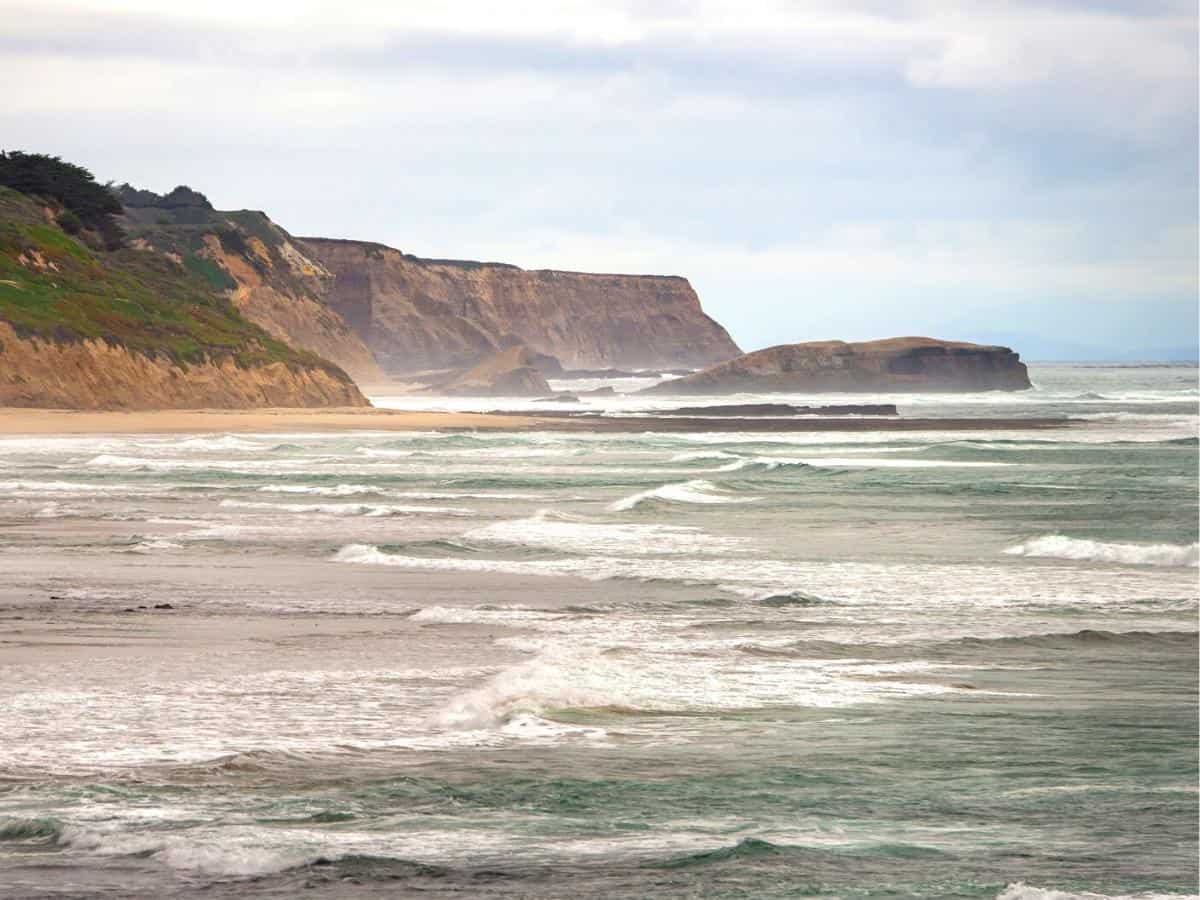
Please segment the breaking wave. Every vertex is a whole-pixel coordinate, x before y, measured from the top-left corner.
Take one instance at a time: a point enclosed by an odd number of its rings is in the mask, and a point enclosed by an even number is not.
[[[591,554],[626,553],[634,555],[706,553],[737,550],[743,542],[730,538],[722,538],[707,534],[694,527],[653,524],[617,524],[589,522],[547,510],[542,510],[532,517],[495,523],[468,532],[461,537],[469,543],[506,546],[529,547],[573,553]]]
[[[382,517],[400,515],[438,514],[443,515],[470,515],[472,511],[450,507],[393,505],[389,504],[336,503],[318,504],[292,504],[245,501],[228,499],[221,501],[220,506],[226,508],[250,509],[299,514],[320,514],[342,516]]]
[[[1046,535],[1006,548],[1003,552],[1008,555],[1029,557],[1101,562],[1131,565],[1186,567],[1200,567],[1200,544],[1161,544],[1109,543],[1075,538],[1059,535]]]
[[[1074,892],[1034,886],[1019,882],[1008,884],[997,896],[996,900],[1197,900],[1198,895],[1160,892],[1146,892],[1131,894],[1110,895],[1092,892]]]
[[[759,498],[753,497],[736,497],[722,491],[709,481],[702,479],[697,479],[685,482],[668,484],[619,499],[608,506],[609,511],[625,511],[633,509],[643,502],[652,501],[692,504],[719,504],[751,502]]]

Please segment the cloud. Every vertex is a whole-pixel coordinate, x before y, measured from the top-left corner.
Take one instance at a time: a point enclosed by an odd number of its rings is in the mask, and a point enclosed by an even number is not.
[[[167,6],[142,0],[81,0],[20,5],[0,0],[0,82],[20,85],[0,111],[7,146],[61,153],[107,177],[161,189],[191,182],[221,205],[263,208],[292,231],[378,239],[427,254],[506,258],[526,266],[639,269],[691,275],[707,304],[749,345],[787,332],[835,334],[867,316],[881,327],[947,321],[948,308],[988,316],[1009,307],[1049,328],[1064,327],[1052,309],[1094,298],[1100,319],[1080,324],[1099,331],[1125,319],[1116,311],[1146,305],[1165,339],[1190,320],[1196,292],[1196,13],[1183,3],[981,2],[718,2],[457,4],[361,2],[213,3]]]

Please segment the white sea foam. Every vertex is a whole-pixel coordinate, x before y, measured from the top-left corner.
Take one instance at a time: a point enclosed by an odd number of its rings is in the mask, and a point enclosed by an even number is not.
[[[167,444],[168,449],[206,452],[217,451],[260,451],[264,449],[263,444],[230,435],[216,437],[201,436]]]
[[[227,499],[220,502],[220,506],[226,508],[248,509],[295,514],[321,514],[339,516],[385,517],[389,516],[430,514],[463,516],[472,514],[470,510],[452,507],[349,503],[299,504],[273,503]]]
[[[667,484],[614,501],[607,507],[611,511],[628,511],[647,501],[661,501],[690,504],[719,504],[751,502],[759,498],[753,497],[740,497],[721,491],[709,481],[702,479],[696,479],[685,482]]]
[[[164,539],[148,539],[139,542],[133,545],[128,549],[132,552],[152,552],[168,550],[182,549],[182,545],[178,543]]]
[[[879,663],[857,660],[758,660],[749,665],[741,654],[696,654],[693,645],[668,653],[652,635],[645,635],[638,645],[615,657],[594,646],[569,646],[557,640],[532,659],[497,674],[480,687],[453,698],[435,717],[436,724],[448,729],[481,729],[502,727],[516,716],[529,715],[553,718],[555,709],[613,707],[651,711],[675,711],[764,708],[773,706],[835,708],[909,696],[949,693],[962,689],[926,681],[904,681],[906,675],[929,675],[947,667],[922,661]]]
[[[1200,567],[1200,544],[1167,544],[1109,543],[1068,537],[1061,535],[1045,535],[1004,549],[1005,554],[1019,556],[1113,563],[1125,565],[1188,567]]]
[[[760,467],[771,470],[783,467],[846,468],[888,468],[911,469],[948,468],[983,468],[1015,465],[1010,463],[978,461],[950,461],[855,457],[825,457],[795,458],[764,456],[739,459],[716,470],[723,472],[737,471],[750,467]]]
[[[61,481],[39,481],[13,480],[0,482],[0,492],[15,493],[136,493],[146,492],[146,488],[132,485],[112,484],[95,484]]]
[[[369,458],[405,458],[415,456],[420,451],[407,449],[396,449],[361,447],[356,447],[355,452],[360,455]]]
[[[997,896],[996,900],[1200,900],[1200,896],[1192,894],[1153,892],[1113,895],[1091,892],[1074,892],[1033,886],[1020,882],[1007,885]]]
[[[607,554],[618,553],[638,555],[677,554],[698,554],[739,551],[743,544],[741,540],[710,535],[697,528],[658,524],[594,523],[543,510],[531,517],[496,523],[469,531],[462,536],[467,543],[535,547],[584,554]]]
[[[840,604],[892,604],[908,609],[939,605],[950,609],[1012,608],[1015,604],[1032,605],[1106,606],[1167,598],[1186,604],[1195,604],[1195,579],[1182,579],[1179,572],[1164,568],[1114,586],[1110,573],[1079,566],[1043,568],[988,565],[798,561],[746,557],[652,556],[591,556],[566,559],[490,559],[474,557],[420,557],[386,552],[373,545],[349,544],[331,558],[341,563],[390,566],[414,570],[568,577],[591,580],[626,579],[648,581],[670,580],[687,584],[708,584],[751,599],[770,594],[801,590]]]
[[[274,493],[301,494],[323,496],[349,496],[376,492],[377,488],[368,485],[348,484],[339,484],[335,486],[313,485],[266,485],[259,488],[259,492]]]
[[[421,491],[391,490],[382,487],[362,484],[313,485],[273,484],[259,487],[258,492],[335,497],[352,496],[366,494],[376,494],[382,496],[420,500],[471,499],[496,500],[534,500],[541,499],[546,495],[526,492]]]
[[[670,462],[674,463],[700,461],[713,460],[731,460],[743,458],[735,454],[718,450],[711,451],[691,451],[678,453],[671,457]]]

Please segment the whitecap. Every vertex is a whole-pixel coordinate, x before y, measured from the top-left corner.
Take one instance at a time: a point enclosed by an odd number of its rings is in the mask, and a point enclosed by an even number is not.
[[[751,466],[772,470],[782,467],[847,468],[887,468],[910,469],[948,468],[978,468],[1010,466],[1015,464],[989,461],[951,461],[856,457],[827,457],[797,458],[760,456],[737,460],[715,470],[722,472],[738,471]]]
[[[721,491],[709,481],[702,479],[696,479],[687,482],[667,484],[614,501],[607,507],[611,511],[625,511],[633,509],[643,502],[656,500],[676,503],[697,504],[719,504],[751,502],[759,498],[753,497],[737,497]]]
[[[1061,535],[1046,535],[1006,548],[1003,552],[1008,555],[1081,561],[1090,561],[1134,565],[1188,567],[1200,567],[1200,543],[1184,544],[1160,543],[1156,544],[1110,543],[1068,537]]]
[[[729,552],[738,550],[743,542],[737,539],[717,537],[692,527],[657,524],[603,523],[589,522],[544,510],[531,517],[500,522],[472,530],[462,536],[468,543],[534,547],[575,553],[594,554],[623,553],[636,555],[709,553],[715,551]]]
[[[348,496],[376,492],[377,489],[367,485],[349,484],[339,484],[335,486],[301,485],[266,485],[258,488],[259,492],[295,494],[308,494],[322,496]]]
[[[453,507],[349,503],[303,504],[272,503],[227,499],[220,502],[220,506],[226,508],[249,509],[295,514],[320,514],[340,516],[384,517],[398,515],[438,514],[443,515],[470,515],[472,511]]]
[[[1198,895],[1160,892],[1148,892],[1113,895],[1091,892],[1074,892],[1033,886],[1020,882],[1007,885],[997,896],[996,900],[1199,900]]]

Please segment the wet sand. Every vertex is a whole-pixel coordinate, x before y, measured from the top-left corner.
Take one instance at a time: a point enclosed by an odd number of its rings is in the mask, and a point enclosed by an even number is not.
[[[752,431],[756,432],[855,431],[930,431],[1033,430],[1083,424],[1067,418],[959,418],[845,417],[748,418],[671,416],[611,416],[588,414],[418,412],[371,408],[219,410],[95,411],[4,408],[0,410],[0,435],[35,434],[138,434],[288,432],[483,430],[591,431],[612,433]]]

